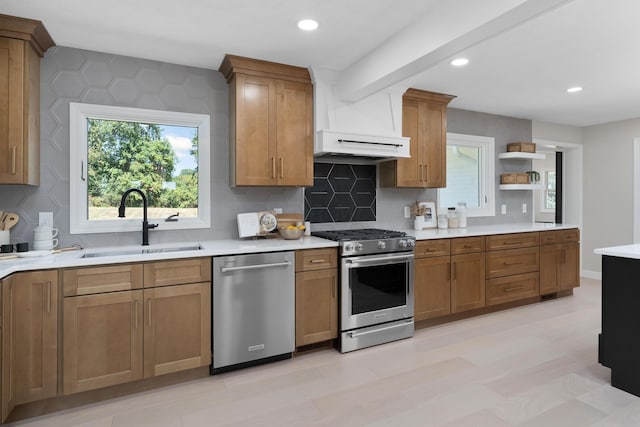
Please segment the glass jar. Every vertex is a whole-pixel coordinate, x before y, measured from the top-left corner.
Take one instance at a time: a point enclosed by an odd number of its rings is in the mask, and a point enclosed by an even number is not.
[[[458,228],[459,224],[458,223],[458,218],[455,207],[449,207],[448,210],[448,228]]]

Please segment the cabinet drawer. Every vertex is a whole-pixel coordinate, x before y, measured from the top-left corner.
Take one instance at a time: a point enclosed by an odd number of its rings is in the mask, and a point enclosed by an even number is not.
[[[487,251],[521,248],[539,246],[539,232],[528,232],[526,233],[517,233],[494,235],[490,235],[486,237],[486,247]]]
[[[575,228],[575,229],[560,230],[546,231],[540,233],[540,244],[542,245],[573,242],[578,242],[580,238],[580,234],[579,229]]]
[[[337,267],[337,248],[328,248],[324,249],[316,249],[296,251],[296,271],[308,271],[333,268]]]
[[[119,291],[142,288],[143,280],[142,281],[143,273],[142,265],[138,264],[120,264],[107,266],[67,269],[63,270],[64,296],[84,295]]]
[[[537,271],[539,270],[539,247],[499,251],[487,252],[486,257],[486,277],[491,278]]]
[[[144,288],[183,284],[205,282],[210,282],[212,270],[211,265],[211,258],[195,258],[153,262],[144,264]]]
[[[434,240],[425,240],[417,241],[416,244],[414,255],[417,258],[432,257],[439,256],[443,256],[450,255],[451,243],[451,239],[438,239]]]
[[[486,281],[486,306],[494,305],[527,298],[534,297],[539,295],[539,277],[537,272],[536,272],[492,279]]]
[[[451,253],[452,255],[468,253],[481,252],[485,251],[485,236],[477,236],[473,237],[455,238],[451,240]]]

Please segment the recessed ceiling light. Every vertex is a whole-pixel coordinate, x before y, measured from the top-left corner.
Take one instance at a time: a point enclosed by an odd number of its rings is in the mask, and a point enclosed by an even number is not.
[[[466,58],[457,58],[453,60],[452,60],[450,64],[457,67],[463,66],[468,64],[469,62],[470,61]]]
[[[304,20],[300,20],[297,24],[298,26],[301,30],[310,31],[316,30],[318,27],[318,22],[314,20],[310,19],[302,19]]]
[[[567,89],[567,93],[575,93],[580,92],[584,89],[583,88],[579,86],[574,86],[576,87],[571,87]]]

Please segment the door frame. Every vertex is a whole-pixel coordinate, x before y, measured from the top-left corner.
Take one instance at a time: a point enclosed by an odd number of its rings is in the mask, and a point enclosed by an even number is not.
[[[633,142],[633,184],[632,188],[633,196],[633,243],[635,244],[640,243],[640,137],[634,137]]]

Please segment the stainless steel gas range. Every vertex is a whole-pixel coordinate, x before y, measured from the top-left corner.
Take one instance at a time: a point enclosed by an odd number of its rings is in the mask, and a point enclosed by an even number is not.
[[[379,344],[413,336],[414,326],[413,274],[415,238],[402,232],[377,229],[358,229],[352,230],[314,232],[313,235],[339,242],[340,266],[340,352],[347,352]]]

